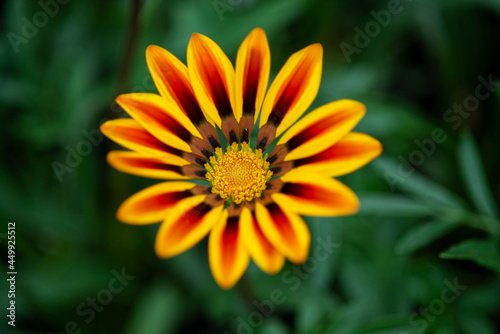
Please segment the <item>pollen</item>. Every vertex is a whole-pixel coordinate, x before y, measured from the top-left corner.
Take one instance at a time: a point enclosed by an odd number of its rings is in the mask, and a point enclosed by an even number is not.
[[[255,198],[259,198],[266,187],[267,181],[272,177],[272,171],[269,170],[269,162],[262,155],[262,150],[258,149],[253,151],[245,141],[240,146],[237,142],[228,147],[225,153],[220,147],[215,149],[215,156],[210,157],[210,163],[204,164],[207,170],[206,177],[212,186],[212,193],[219,194],[222,199],[229,200],[237,204],[247,201],[251,201]]]

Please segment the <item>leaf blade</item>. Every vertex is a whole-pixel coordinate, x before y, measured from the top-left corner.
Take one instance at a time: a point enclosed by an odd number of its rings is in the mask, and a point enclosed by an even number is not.
[[[477,146],[472,136],[468,131],[461,136],[459,141],[458,152],[459,165],[461,174],[467,188],[470,194],[471,199],[480,213],[491,217],[498,218],[499,214],[498,209],[493,198],[492,192],[488,185],[484,170],[478,150]]]
[[[440,257],[445,259],[468,260],[472,261],[484,267],[495,271],[500,275],[500,252],[496,243],[492,240],[470,239],[452,246],[440,254]]]
[[[405,192],[410,194],[433,206],[445,206],[458,209],[467,209],[464,200],[441,185],[433,181],[416,171],[413,167],[406,173],[401,170],[406,165],[402,162],[398,164],[396,160],[385,156],[381,156],[371,164],[379,174],[383,176],[387,182],[391,190],[394,191],[398,188]],[[398,186],[394,187],[396,183]]]
[[[460,225],[458,223],[442,221],[438,221],[416,226],[409,230],[400,238],[395,247],[396,254],[400,255],[412,253],[428,245],[450,232]]]

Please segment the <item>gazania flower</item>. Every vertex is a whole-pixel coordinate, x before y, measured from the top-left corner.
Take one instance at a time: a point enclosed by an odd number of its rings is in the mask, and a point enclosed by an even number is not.
[[[359,206],[358,199],[350,189],[333,178],[355,171],[381,153],[381,144],[372,137],[351,131],[365,113],[364,104],[350,100],[339,100],[320,107],[300,119],[314,99],[319,89],[322,67],[322,45],[314,44],[292,54],[267,90],[270,71],[270,52],[265,33],[260,29],[254,29],[238,49],[235,68],[219,47],[210,38],[194,33],[187,48],[187,67],[169,52],[157,46],[148,46],[146,53],[147,63],[160,94],[138,93],[120,95],[116,101],[133,118],[108,121],[101,126],[103,134],[131,151],[111,151],[107,161],[120,171],[145,177],[167,180],[140,191],[125,201],[118,210],[117,216],[122,222],[140,225],[162,222],[156,237],[155,248],[157,255],[163,258],[172,257],[187,250],[209,234],[209,264],[216,282],[223,288],[231,288],[244,273],[251,257],[264,272],[271,274],[279,272],[286,258],[295,263],[302,263],[307,259],[310,243],[310,231],[301,216],[337,216],[355,213]]]

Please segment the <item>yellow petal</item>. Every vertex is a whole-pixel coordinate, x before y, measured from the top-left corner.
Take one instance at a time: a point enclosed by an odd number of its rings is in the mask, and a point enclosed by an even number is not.
[[[126,223],[139,225],[155,223],[162,221],[166,218],[168,211],[181,200],[187,197],[193,196],[193,192],[189,191],[197,185],[190,182],[184,182],[180,181],[176,182],[171,182],[165,182],[154,185],[142,190],[125,200],[118,209],[117,216],[119,220]]]
[[[287,161],[298,159],[310,156],[320,152],[338,141],[348,133],[349,133],[365,114],[365,107],[362,103],[351,100],[339,100],[320,107],[311,112],[289,129],[279,140],[278,145],[286,143],[289,152],[284,160]]]
[[[196,33],[192,35],[188,46],[187,55],[187,59],[188,67],[191,83],[198,101],[206,117],[211,120],[221,128],[223,119],[234,116],[234,69],[230,61],[217,44],[207,37]]]
[[[240,216],[240,221],[242,238],[246,248],[252,258],[259,267],[260,269],[269,274],[274,274],[280,271],[284,264],[284,256],[275,249],[265,236],[258,224],[254,214],[252,214],[248,208],[244,207]]]
[[[188,178],[182,174],[181,166],[188,164],[185,160],[179,157],[169,155],[157,156],[152,156],[130,151],[112,151],[108,153],[107,159],[108,163],[118,170],[122,172],[145,177],[161,179],[186,179]]]
[[[158,46],[151,45],[147,48],[146,55],[147,63],[156,86],[162,96],[179,107],[189,118],[195,124],[199,124],[205,120],[204,115],[197,101],[189,79],[188,69],[184,64],[168,51]]]
[[[307,258],[309,252],[310,240],[310,233],[307,226],[300,216],[275,203],[264,205],[257,201],[256,206],[256,216],[258,223],[264,234],[274,247],[284,255],[291,261],[295,263],[303,263]]]
[[[255,124],[262,105],[268,84],[270,71],[270,52],[268,42],[264,31],[260,28],[256,28],[248,35],[241,45],[237,54],[235,70],[236,82],[236,106],[235,115],[238,122],[243,115],[251,115],[254,119]]]
[[[302,116],[317,95],[321,79],[323,50],[321,44],[313,44],[293,54],[287,61],[274,80],[265,97],[263,104],[260,121],[260,128],[267,123],[273,124],[276,128],[276,137],[282,133],[298,119]]]
[[[175,256],[189,249],[205,237],[215,224],[219,221],[223,207],[222,205],[213,208],[208,204],[204,202],[206,195],[198,195],[181,200],[174,208],[169,211],[169,215],[161,225],[156,238],[155,245],[155,249],[158,256],[164,258]]]
[[[293,163],[296,170],[300,170],[306,173],[311,172],[331,177],[344,175],[352,172],[367,164],[381,154],[382,150],[382,146],[378,140],[366,134],[351,132],[333,145],[322,151],[312,156],[300,159],[294,160]]]
[[[173,104],[168,102],[159,95],[147,93],[133,93],[131,94],[124,94],[117,97],[116,101],[124,110],[144,127],[159,140],[173,147],[188,152],[192,152],[189,144],[192,136],[202,138],[198,131],[186,115]]]
[[[223,213],[220,217],[219,220],[210,233],[209,240],[209,260],[210,266],[214,279],[221,288],[228,289],[232,287],[241,277],[247,268],[249,261],[249,255],[242,242],[242,232],[240,224],[238,222],[238,217],[229,217],[226,209]]]
[[[175,149],[160,141],[153,136],[139,123],[132,119],[125,118],[123,119],[118,119],[107,121],[101,125],[100,129],[103,134],[117,143],[127,148],[137,152],[143,152],[149,154],[160,154],[169,153],[176,156],[181,154],[180,150]]]
[[[272,194],[272,199],[283,207],[302,215],[313,216],[337,216],[353,214],[359,209],[359,202],[353,191],[337,180],[321,175],[294,170],[279,178],[284,183],[279,193]]]

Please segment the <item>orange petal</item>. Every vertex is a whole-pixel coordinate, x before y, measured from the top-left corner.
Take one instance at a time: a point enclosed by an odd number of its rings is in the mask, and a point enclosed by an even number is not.
[[[187,67],[179,60],[168,51],[158,46],[151,45],[147,48],[146,55],[147,63],[156,86],[161,95],[177,105],[189,118],[196,125],[202,123],[205,119],[204,115],[197,101],[189,79],[189,75]]]
[[[284,255],[294,263],[301,263],[306,260],[309,252],[310,240],[310,233],[307,226],[300,216],[287,210],[275,203],[264,205],[257,201],[256,206],[256,216],[259,226],[266,237],[276,249]]]
[[[101,125],[100,129],[103,134],[117,143],[127,148],[137,152],[142,152],[150,154],[160,154],[169,153],[177,156],[181,154],[181,151],[173,148],[160,141],[150,134],[144,127],[134,120],[125,118],[126,119],[118,119],[107,121]]]
[[[108,153],[107,159],[108,163],[118,170],[127,173],[145,177],[161,179],[187,179],[187,177],[183,175],[181,166],[189,164],[188,162],[181,158],[174,156],[151,156],[139,153],[128,151],[112,151]]]
[[[116,100],[119,105],[154,136],[161,141],[173,147],[188,152],[192,152],[189,143],[193,136],[202,138],[198,131],[185,114],[180,111],[177,106],[168,102],[159,95],[147,93],[135,93],[131,94],[125,94],[118,96]]]
[[[269,274],[274,274],[280,271],[284,264],[284,256],[275,249],[265,236],[258,224],[254,214],[252,214],[248,208],[244,207],[241,213],[239,223],[241,227],[241,233],[243,242],[250,255],[257,265],[265,272]]]
[[[209,240],[209,261],[211,270],[215,280],[221,288],[228,289],[232,287],[241,277],[247,268],[249,261],[249,255],[243,244],[241,227],[238,221],[238,217],[233,217],[227,218],[228,214],[225,209],[219,220],[210,233]]]
[[[293,54],[287,61],[274,80],[264,100],[260,120],[260,127],[264,126],[268,122],[276,127],[276,137],[282,133],[299,118],[307,109],[315,98],[319,88],[321,77],[323,50],[321,44],[313,44]]]
[[[278,142],[278,145],[285,143],[289,151],[284,160],[287,161],[298,159],[310,156],[320,152],[338,141],[348,133],[349,133],[365,114],[365,107],[362,103],[351,100],[339,100],[320,107],[310,113],[290,128],[281,138]]]
[[[248,142],[253,125],[256,121],[261,108],[268,84],[270,71],[270,52],[268,42],[264,31],[260,28],[256,28],[248,35],[239,48],[236,61],[235,72],[236,95],[235,93],[236,104],[235,115],[238,122],[242,116],[248,116],[253,122],[248,124],[247,128],[249,133],[244,138],[243,133],[244,128],[240,128],[240,136],[242,141]]]
[[[234,69],[230,61],[217,44],[207,37],[200,34],[192,34],[188,47],[187,54],[187,61],[191,83],[199,103],[207,117],[220,127],[222,127],[222,120],[233,116],[234,104]]]
[[[279,193],[272,194],[272,199],[282,207],[302,215],[313,216],[336,216],[352,214],[356,212],[359,208],[359,202],[353,191],[340,182],[336,180],[319,174],[307,173],[297,170],[293,170],[280,178],[283,183],[282,187]]]
[[[295,168],[308,172],[313,172],[332,177],[344,175],[352,172],[362,167],[381,154],[382,150],[382,146],[379,141],[372,137],[365,134],[351,132],[344,137],[338,142],[321,152],[306,158],[298,159],[293,161]]]
[[[193,196],[192,189],[197,185],[190,182],[174,181],[170,181],[157,184],[142,190],[125,200],[118,209],[117,216],[120,221],[131,224],[147,224],[156,223],[162,221],[166,218],[168,211],[181,200],[187,197]]]
[[[175,256],[191,248],[205,236],[220,219],[223,207],[223,204],[214,208],[210,205],[204,202],[206,195],[198,195],[181,200],[174,208],[169,211],[169,215],[161,225],[156,238],[155,245],[155,249],[158,256],[164,258]]]

